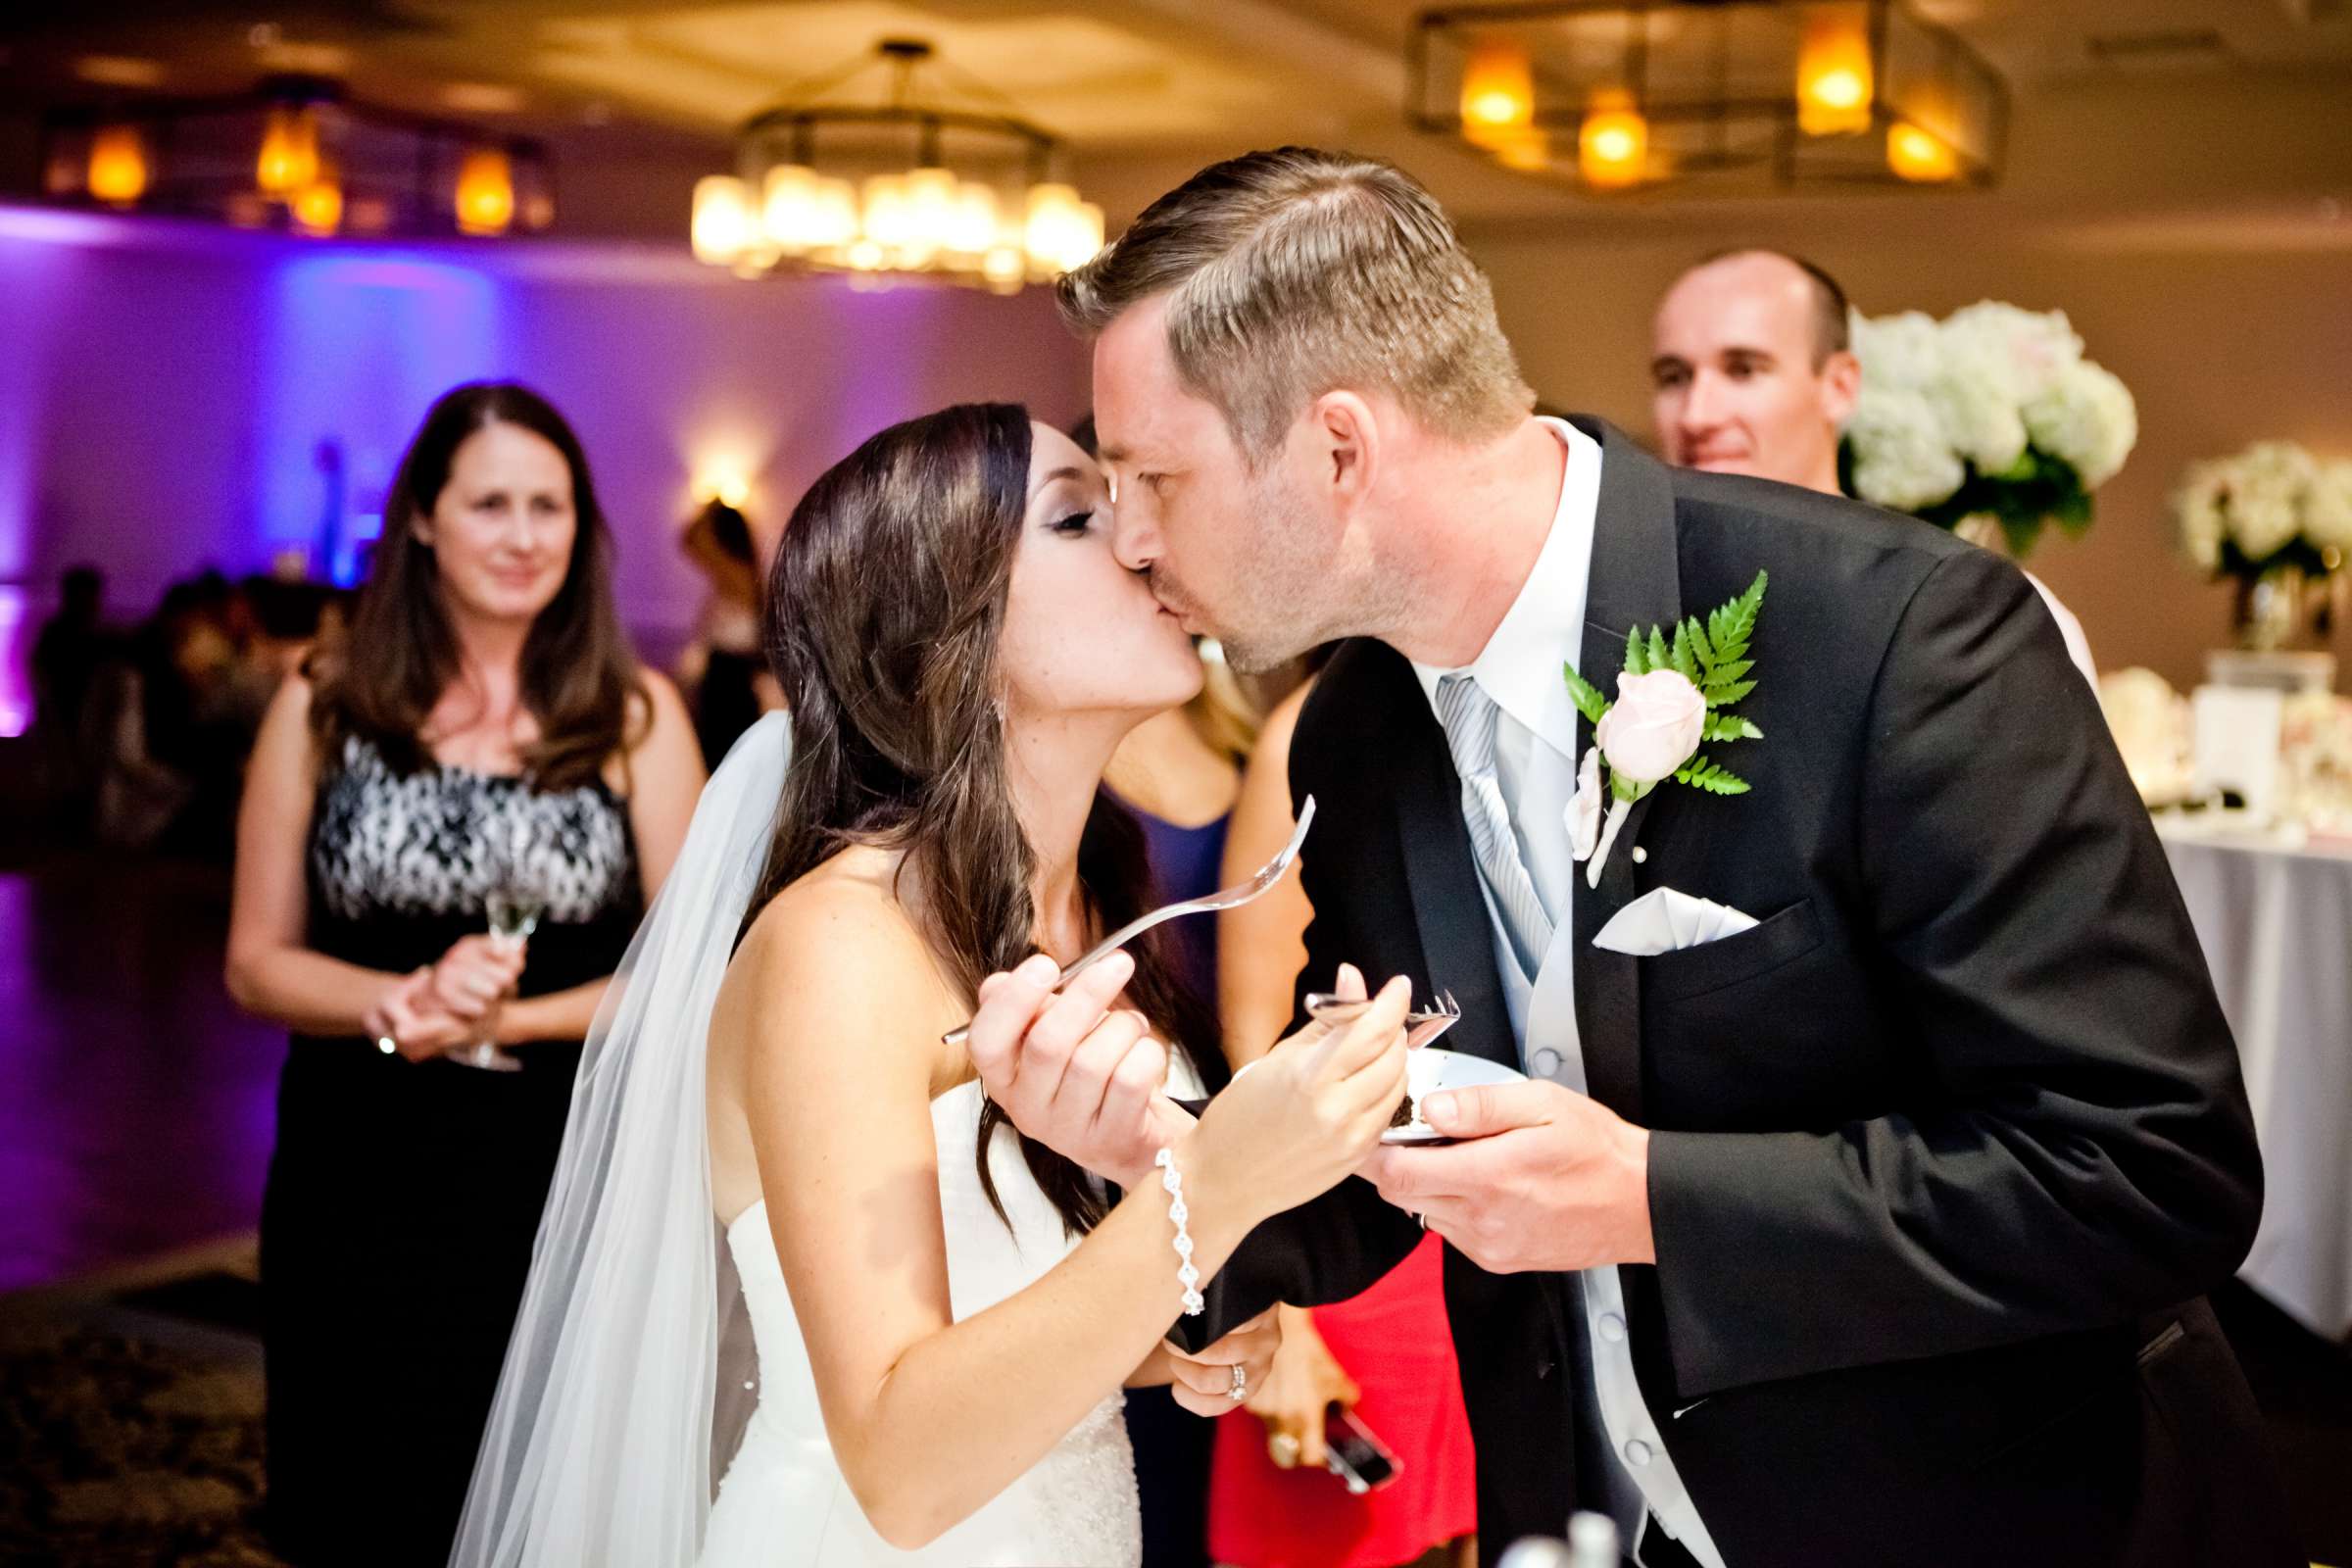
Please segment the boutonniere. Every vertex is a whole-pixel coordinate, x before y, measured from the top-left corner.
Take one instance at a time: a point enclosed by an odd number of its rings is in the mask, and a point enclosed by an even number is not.
[[[1745,793],[1750,785],[1700,754],[1701,744],[1762,739],[1762,730],[1729,710],[1756,688],[1749,649],[1768,577],[1761,570],[1745,592],[1700,620],[1693,615],[1676,626],[1670,643],[1662,627],[1632,631],[1613,703],[1569,666],[1564,672],[1574,703],[1594,730],[1582,761],[1570,819],[1575,859],[1588,862],[1588,884],[1593,888],[1632,806],[1667,779],[1720,796]],[[1602,820],[1604,790],[1609,805]]]

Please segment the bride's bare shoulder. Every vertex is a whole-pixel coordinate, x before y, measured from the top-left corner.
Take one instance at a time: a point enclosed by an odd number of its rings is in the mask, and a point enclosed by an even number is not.
[[[730,965],[712,1024],[720,1029],[734,1012],[742,1021],[768,1020],[754,1032],[768,1039],[805,1033],[776,1027],[782,1018],[824,1019],[827,1031],[854,1022],[885,1034],[932,1041],[961,1019],[956,989],[942,971],[928,943],[899,895],[899,855],[876,849],[853,846],[831,858],[780,892],[755,918]],[[789,1007],[757,1006],[747,1018],[737,1011],[756,1000],[791,999]]]

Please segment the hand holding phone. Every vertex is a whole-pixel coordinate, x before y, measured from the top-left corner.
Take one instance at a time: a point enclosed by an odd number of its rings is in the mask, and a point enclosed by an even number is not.
[[[1402,1465],[1391,1449],[1348,1409],[1334,1400],[1325,1411],[1326,1466],[1344,1483],[1351,1494],[1360,1495],[1394,1483]]]

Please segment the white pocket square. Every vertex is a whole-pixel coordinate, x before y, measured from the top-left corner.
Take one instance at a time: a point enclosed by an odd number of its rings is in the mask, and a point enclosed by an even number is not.
[[[1759,922],[1739,909],[1661,886],[1624,906],[1592,939],[1595,947],[1635,956],[1649,956],[1714,942],[1755,927]]]

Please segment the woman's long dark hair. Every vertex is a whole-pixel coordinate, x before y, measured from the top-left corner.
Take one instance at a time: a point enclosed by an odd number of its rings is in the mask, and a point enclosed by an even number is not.
[[[396,771],[415,772],[430,762],[422,728],[460,667],[459,648],[441,593],[434,551],[415,536],[414,523],[430,514],[448,479],[457,449],[471,435],[496,422],[531,431],[560,450],[569,470],[576,527],[564,586],[533,622],[521,653],[520,696],[540,725],[540,738],[524,750],[523,762],[536,787],[561,790],[594,781],[608,760],[633,743],[635,724],[651,714],[634,656],[612,601],[610,538],[581,445],[568,423],[544,398],[519,384],[483,382],[460,385],[436,401],[409,447],[386,497],[381,533],[344,643],[350,656],[314,660],[312,719],[321,758],[336,760],[349,735],[371,742]]]
[[[771,568],[764,619],[765,648],[790,709],[794,748],[773,840],[746,925],[781,891],[849,845],[903,851],[900,877],[914,876],[914,907],[935,953],[970,999],[987,974],[1011,968],[1036,950],[1035,856],[1016,814],[1006,774],[997,656],[1014,555],[1025,515],[1032,430],[1018,405],[961,405],[883,430],[818,479],[793,513]],[[1078,875],[1092,913],[1105,930],[1140,913],[1152,894],[1141,824],[1111,797],[1099,792],[1081,841]],[[1129,1000],[1216,1087],[1224,1075],[1213,1007],[1176,981],[1170,958],[1153,934],[1137,945]],[[1074,1234],[1091,1229],[1106,1208],[1092,1179],[1073,1163],[1024,1136],[1026,1164]],[[1002,1109],[984,1101],[976,1164],[984,1191],[1004,1215],[987,1161]]]

